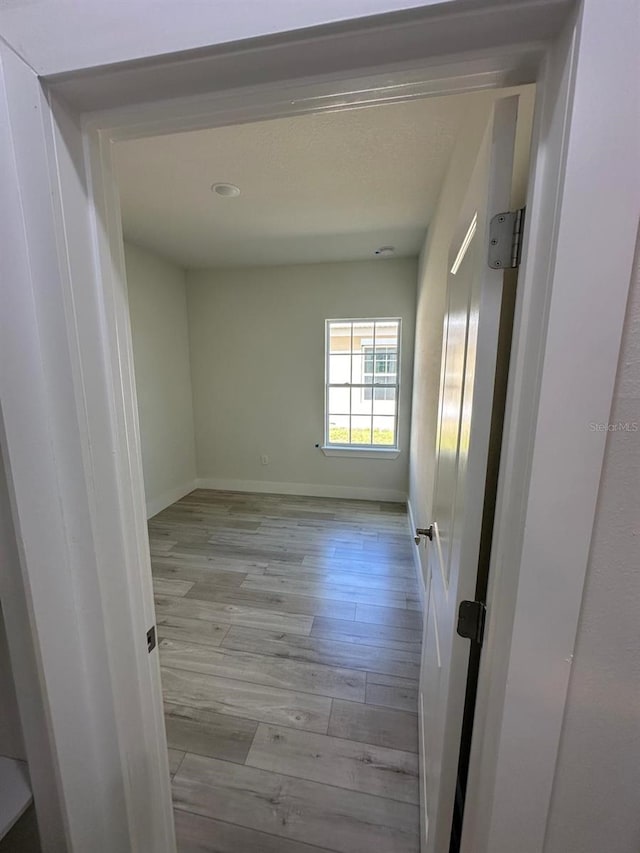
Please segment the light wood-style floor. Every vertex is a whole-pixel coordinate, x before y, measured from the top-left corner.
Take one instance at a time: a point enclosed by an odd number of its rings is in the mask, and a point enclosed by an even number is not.
[[[159,643],[179,853],[418,853],[417,691],[421,626],[417,588],[404,507],[398,504],[196,490],[149,521]]]

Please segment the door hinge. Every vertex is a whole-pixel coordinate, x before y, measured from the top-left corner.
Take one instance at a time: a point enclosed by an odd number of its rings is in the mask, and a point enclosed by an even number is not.
[[[515,211],[508,211],[500,213],[491,218],[490,225],[488,256],[488,264],[491,269],[517,268],[520,264],[525,212],[526,208],[522,208]]]
[[[147,639],[147,645],[149,654],[156,646],[156,628],[154,624],[148,631],[146,635]]]
[[[460,602],[458,614],[457,631],[458,635],[482,645],[484,630],[486,607],[481,601],[474,601],[464,600]]]

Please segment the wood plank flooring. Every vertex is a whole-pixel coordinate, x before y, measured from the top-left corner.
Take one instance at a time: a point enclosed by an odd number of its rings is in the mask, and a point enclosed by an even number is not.
[[[197,490],[148,521],[170,767],[173,784],[178,850],[182,853],[415,853],[419,850],[417,693],[421,635],[419,601],[405,511],[400,504]]]

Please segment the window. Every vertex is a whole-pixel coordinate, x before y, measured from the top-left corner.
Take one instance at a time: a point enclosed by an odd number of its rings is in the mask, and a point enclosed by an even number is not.
[[[326,324],[326,348],[325,447],[396,448],[399,385],[400,319],[328,320]]]

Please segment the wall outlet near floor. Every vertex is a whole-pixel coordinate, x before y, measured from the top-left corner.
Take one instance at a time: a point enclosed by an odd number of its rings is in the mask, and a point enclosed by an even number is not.
[[[261,454],[261,464],[264,465],[268,465],[270,460],[269,461],[269,456],[265,454]]]

